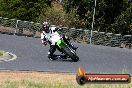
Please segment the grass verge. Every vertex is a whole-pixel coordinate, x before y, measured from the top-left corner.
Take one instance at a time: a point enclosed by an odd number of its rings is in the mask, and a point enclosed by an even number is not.
[[[132,83],[126,84],[86,84],[82,86],[78,85],[76,82],[76,78],[75,74],[58,73],[54,73],[42,72],[9,72],[11,71],[4,72],[0,71],[0,88],[130,88],[132,87]]]
[[[6,80],[1,86],[0,84],[1,88],[131,88],[132,86],[127,84],[85,84],[84,86],[74,85],[68,85],[62,84],[58,82],[53,83],[47,82],[37,82],[29,80],[25,80],[17,81]]]
[[[4,51],[0,50],[0,56],[3,56],[3,52]]]

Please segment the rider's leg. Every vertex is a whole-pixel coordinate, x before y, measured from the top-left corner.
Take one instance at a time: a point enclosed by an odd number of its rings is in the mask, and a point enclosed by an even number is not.
[[[64,54],[64,52],[62,51],[63,50],[58,47],[60,46],[56,46],[56,49],[60,52],[62,53],[60,54]]]
[[[64,35],[62,36],[64,41],[68,44],[68,46],[75,50],[79,47],[74,46],[72,43],[71,43],[69,38],[66,38]]]
[[[52,58],[50,59],[54,58],[54,53],[56,50],[56,46],[54,45],[50,45],[50,48],[48,54],[48,58]]]
[[[67,59],[67,55],[65,54],[64,53],[62,50],[63,49],[61,49],[57,46],[56,48],[62,53],[60,54],[64,54],[65,55],[61,55],[61,58],[66,59]]]

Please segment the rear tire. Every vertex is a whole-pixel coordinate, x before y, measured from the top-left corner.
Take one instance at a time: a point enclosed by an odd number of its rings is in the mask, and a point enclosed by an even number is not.
[[[68,47],[67,47],[63,49],[65,53],[66,54],[75,62],[76,62],[80,59],[79,58],[73,50],[72,50]],[[72,51],[74,52],[71,52]]]

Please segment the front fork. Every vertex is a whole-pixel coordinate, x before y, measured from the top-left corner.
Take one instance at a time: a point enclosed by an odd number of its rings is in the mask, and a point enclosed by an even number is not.
[[[64,42],[70,47],[74,50],[76,50],[76,47],[71,43],[69,38],[67,38],[64,36],[62,36]]]

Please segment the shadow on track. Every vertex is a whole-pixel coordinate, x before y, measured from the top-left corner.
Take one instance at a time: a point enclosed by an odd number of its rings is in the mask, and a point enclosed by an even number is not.
[[[68,58],[63,58],[64,55],[55,55],[56,60],[55,58],[55,60],[50,60],[49,58],[50,61],[55,62],[74,62],[74,61],[67,57]]]

